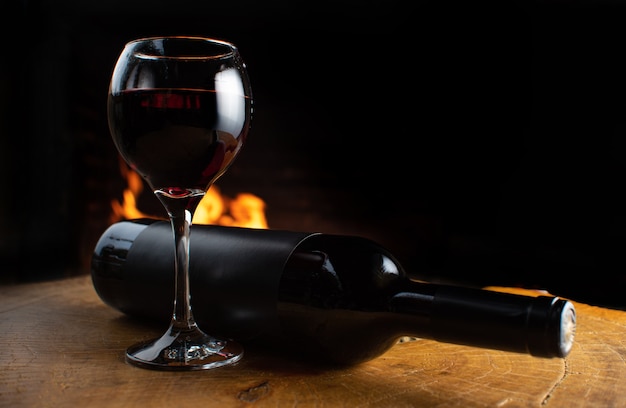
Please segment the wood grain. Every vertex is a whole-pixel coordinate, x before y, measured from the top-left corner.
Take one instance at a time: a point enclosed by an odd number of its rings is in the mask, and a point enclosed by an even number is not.
[[[124,362],[123,351],[130,343],[159,334],[161,329],[138,324],[103,304],[93,289],[89,277],[82,276],[60,281],[4,286],[0,287],[0,365],[0,407],[58,407],[63,406],[114,407],[379,407],[625,407],[626,400],[626,312],[575,303],[578,315],[578,327],[573,350],[566,359],[544,359],[521,354],[462,346],[420,339],[396,345],[381,357],[357,366],[338,369],[329,369],[264,353],[264,349],[247,348],[243,360],[235,366],[200,372],[161,372],[132,367]]]

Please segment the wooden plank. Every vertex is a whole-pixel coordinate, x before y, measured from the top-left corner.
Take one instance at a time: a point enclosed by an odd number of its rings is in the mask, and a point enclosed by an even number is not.
[[[162,333],[158,328],[139,325],[100,302],[88,277],[82,276],[61,281],[0,287],[0,366],[0,406],[31,407],[87,406],[92,407],[195,407],[228,406],[281,407],[382,406],[405,407],[431,406],[444,407],[611,407],[626,406],[626,312],[575,303],[578,313],[578,328],[574,347],[567,359],[544,359],[521,354],[462,346],[422,339],[396,345],[381,357],[357,366],[331,370],[265,353],[263,349],[247,348],[243,361],[235,366],[206,371],[184,372],[161,372],[132,367],[124,362],[123,351],[130,343]]]

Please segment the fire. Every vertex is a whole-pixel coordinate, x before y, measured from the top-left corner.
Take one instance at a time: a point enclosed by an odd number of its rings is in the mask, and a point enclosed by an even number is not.
[[[234,199],[222,195],[218,186],[213,185],[204,197],[197,208],[192,221],[195,224],[205,224],[262,229],[269,229],[265,215],[265,201],[250,193],[239,193]],[[114,223],[123,219],[152,218],[156,217],[140,210],[137,206],[137,200],[144,188],[144,183],[140,176],[124,163],[120,161],[120,172],[127,182],[127,188],[123,191],[122,202],[116,199],[111,200],[112,212],[110,222]]]

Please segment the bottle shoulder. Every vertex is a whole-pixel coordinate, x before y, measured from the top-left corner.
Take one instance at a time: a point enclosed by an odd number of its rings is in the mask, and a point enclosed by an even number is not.
[[[369,239],[358,237],[338,235],[319,234],[309,237],[298,245],[289,258],[282,274],[280,293],[284,300],[309,304],[316,307],[335,308],[364,308],[368,306],[381,309],[392,294],[400,290],[406,290],[410,285],[409,280],[403,268],[388,250]]]

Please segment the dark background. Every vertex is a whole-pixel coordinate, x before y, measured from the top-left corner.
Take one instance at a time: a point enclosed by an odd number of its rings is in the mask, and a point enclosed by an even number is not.
[[[626,223],[623,188],[626,176],[624,47],[626,8],[617,1],[583,1],[455,2],[347,1],[297,2],[129,1],[85,2],[41,1],[3,2],[0,68],[0,186],[0,260],[4,265],[0,282],[30,281],[88,273],[87,258],[106,225],[111,198],[121,191],[117,158],[106,124],[106,97],[109,75],[125,42],[136,37],[169,34],[214,36],[236,43],[248,65],[255,99],[255,112],[249,142],[232,168],[217,184],[229,195],[246,190],[266,200],[269,228],[363,235],[376,240],[396,254],[409,273],[420,279],[478,285],[516,285],[545,288],[556,294],[603,305],[624,307]]]

